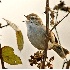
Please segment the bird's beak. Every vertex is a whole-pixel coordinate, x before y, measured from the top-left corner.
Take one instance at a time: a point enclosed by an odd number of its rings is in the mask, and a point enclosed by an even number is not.
[[[27,16],[25,14],[24,16],[27,18]],[[26,21],[21,21],[24,22]]]
[[[27,16],[25,14],[24,16],[27,18]]]
[[[23,15],[27,18],[28,21],[30,19],[29,15],[25,16],[27,15]]]

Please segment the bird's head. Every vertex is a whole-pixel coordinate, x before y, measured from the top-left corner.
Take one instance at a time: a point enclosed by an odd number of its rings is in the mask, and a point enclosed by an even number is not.
[[[26,16],[24,15],[27,19],[29,21],[33,21],[33,23],[36,22],[36,24],[41,25],[42,25],[42,21],[41,18],[36,14],[32,13]]]

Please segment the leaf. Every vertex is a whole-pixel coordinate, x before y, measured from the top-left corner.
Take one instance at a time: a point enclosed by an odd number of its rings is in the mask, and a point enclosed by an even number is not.
[[[8,56],[15,53],[13,52],[14,50],[14,49],[8,46],[4,46],[3,48],[2,46],[2,54],[3,56],[7,56],[8,54]]]
[[[14,54],[14,49],[8,46],[4,46],[3,48],[2,46],[2,55],[4,62],[5,62],[11,65],[15,65],[22,64],[22,62],[20,58],[19,56],[18,58],[18,56]]]
[[[10,21],[3,18],[7,23],[8,24],[14,29],[16,33],[16,37],[18,48],[20,51],[23,49],[24,40],[23,37],[21,30],[13,23],[10,22]]]
[[[17,27],[17,25],[11,22],[10,21],[3,18],[7,23],[8,24],[16,31],[17,31],[21,30]]]
[[[23,44],[24,40],[23,42],[23,36],[21,31],[16,31],[16,35],[18,48],[20,51],[23,49]]]

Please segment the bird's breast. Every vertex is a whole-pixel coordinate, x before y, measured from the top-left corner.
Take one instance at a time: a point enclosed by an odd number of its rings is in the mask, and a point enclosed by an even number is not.
[[[29,40],[34,47],[36,47],[36,48],[41,50],[44,49],[45,40],[44,42],[45,38],[44,32],[46,31],[42,31],[42,29],[40,27],[36,26],[29,26],[29,28],[27,30],[27,35],[29,39]]]
[[[46,36],[46,32],[42,27],[36,26],[28,26],[27,31],[27,35],[29,39],[29,40],[33,46],[40,50],[44,50],[44,49],[46,42],[45,43]],[[51,47],[51,44],[50,45]]]

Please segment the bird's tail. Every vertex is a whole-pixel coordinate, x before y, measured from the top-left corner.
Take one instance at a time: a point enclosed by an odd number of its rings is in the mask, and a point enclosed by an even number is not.
[[[60,57],[64,59],[65,57],[66,59],[66,55],[69,54],[69,51],[66,49],[62,47],[60,46],[62,45],[57,45],[59,46],[54,46],[53,49]]]

